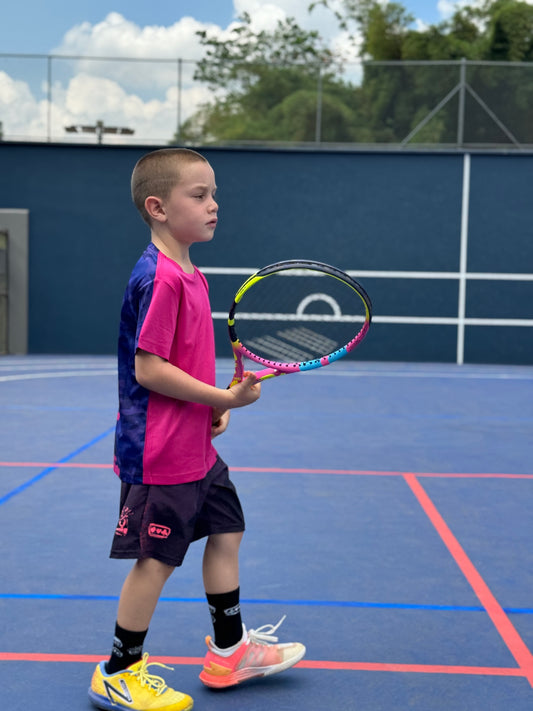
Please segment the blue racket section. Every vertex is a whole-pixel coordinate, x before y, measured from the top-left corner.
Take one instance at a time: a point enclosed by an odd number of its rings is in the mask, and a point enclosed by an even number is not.
[[[288,616],[278,631],[281,641],[304,641],[308,654],[296,669],[219,693],[204,688],[198,678],[210,622],[201,582],[202,543],[197,543],[166,586],[147,639],[146,651],[174,668],[159,671],[169,684],[194,696],[195,708],[207,711],[360,709],[366,711],[478,709],[528,711],[533,705],[533,559],[531,543],[533,496],[533,367],[513,367],[362,363],[350,358],[326,368],[265,382],[259,403],[233,413],[229,430],[216,441],[220,453],[229,464],[246,513],[247,531],[242,545],[241,588],[245,623],[253,629]],[[3,630],[0,653],[4,668],[2,707],[14,711],[90,710],[87,689],[96,661],[109,655],[119,591],[131,563],[107,559],[118,512],[119,484],[111,469],[116,400],[115,360],[103,357],[6,357],[0,358],[0,529],[3,543],[0,605]],[[220,386],[231,380],[233,361],[218,362]]]

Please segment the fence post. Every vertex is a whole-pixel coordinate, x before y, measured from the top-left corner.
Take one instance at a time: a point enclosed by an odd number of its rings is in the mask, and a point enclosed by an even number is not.
[[[47,90],[47,141],[51,143],[51,130],[52,96],[52,55],[48,55],[47,66],[47,79],[48,83]]]
[[[459,97],[458,112],[457,139],[457,147],[462,148],[464,143],[464,129],[465,107],[466,77],[466,58],[463,57],[460,61]]]
[[[318,67],[317,90],[317,105],[316,109],[315,132],[315,143],[320,143],[321,141],[322,110],[322,72],[320,64]]]
[[[182,98],[182,59],[178,57],[177,62],[177,118],[176,137],[178,143],[180,141],[181,127]]]

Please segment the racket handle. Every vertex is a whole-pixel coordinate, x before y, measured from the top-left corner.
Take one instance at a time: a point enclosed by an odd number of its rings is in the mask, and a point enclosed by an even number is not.
[[[235,344],[231,344],[233,345],[233,353],[235,364],[235,368],[232,380],[227,388],[230,388],[239,383],[243,380],[244,375],[244,371],[243,358],[240,352],[236,349]]]

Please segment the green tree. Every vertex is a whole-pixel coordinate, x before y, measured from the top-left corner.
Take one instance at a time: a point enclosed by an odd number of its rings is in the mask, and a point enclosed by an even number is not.
[[[309,5],[311,13],[318,5],[330,9],[338,21],[340,28],[361,36],[360,53],[362,58],[376,61],[405,59],[418,60],[441,60],[463,58],[479,60],[516,61],[533,61],[533,5],[519,0],[486,0],[475,5],[458,8],[449,20],[421,30],[415,30],[412,26],[413,19],[401,4],[393,2],[383,5],[377,0],[343,0],[332,5],[330,0],[316,0]]]
[[[197,67],[195,78],[212,88],[212,100],[186,122],[175,141],[210,142],[241,141],[306,141],[351,142],[403,142],[417,129],[416,142],[456,143],[458,126],[460,59],[520,62],[533,61],[533,6],[514,0],[488,0],[458,9],[448,21],[420,29],[414,27],[413,18],[400,3],[371,0],[317,0],[308,7],[311,13],[318,5],[333,11],[340,27],[349,33],[364,62],[362,80],[358,85],[343,80],[342,57],[327,48],[319,33],[302,30],[293,18],[278,23],[274,31],[253,31],[249,15],[244,15],[225,40],[207,32],[198,33],[206,54]],[[487,105],[522,142],[533,143],[533,125],[529,119],[533,96],[533,83],[527,67],[503,70],[495,65],[467,65],[468,92],[464,94],[468,116],[466,142],[481,143],[509,141],[509,136],[488,116]],[[433,61],[430,66],[415,63]]]
[[[533,6],[527,3],[508,0],[498,0],[492,5],[489,19],[486,58],[497,61],[529,62],[533,60]]]
[[[359,44],[361,57],[371,63],[365,64],[361,89],[362,103],[367,109],[366,120],[376,140],[402,141],[459,83],[459,67],[443,65],[432,67],[392,64],[383,66],[372,62],[407,60],[413,61],[484,60],[521,62],[533,60],[533,7],[527,3],[514,0],[488,0],[458,9],[448,21],[417,30],[411,26],[411,18],[400,4],[394,3],[382,5],[376,0],[342,0],[331,6],[329,0],[318,0],[310,6],[311,10],[318,5],[331,9],[342,28],[363,39]],[[468,65],[467,84],[475,93],[469,91],[466,96],[468,142],[481,143],[508,142],[510,136],[488,115],[487,106],[509,130],[524,143],[533,142],[533,129],[527,108],[533,100],[533,85],[530,68],[520,68]],[[457,140],[458,91],[417,135],[417,140],[430,140],[440,143],[448,143]]]
[[[205,31],[198,33],[201,43],[207,49],[204,57],[198,64],[194,78],[207,84],[214,93],[214,100],[209,106],[205,106],[185,123],[178,138],[182,140],[201,140],[211,142],[258,140],[314,141],[319,94],[325,99],[330,86],[337,86],[334,77],[340,70],[339,60],[327,49],[316,31],[308,32],[299,27],[293,17],[279,22],[272,32],[262,31],[256,32],[252,29],[250,17],[245,14],[226,41]],[[341,106],[338,113],[346,113]]]

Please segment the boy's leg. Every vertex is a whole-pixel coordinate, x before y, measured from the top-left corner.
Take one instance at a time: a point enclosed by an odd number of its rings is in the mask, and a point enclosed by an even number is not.
[[[120,597],[113,646],[110,658],[106,665],[107,672],[112,673],[125,669],[142,658],[143,644],[151,619],[165,583],[173,572],[174,568],[154,559],[146,558],[136,562],[124,582]]]
[[[174,568],[154,559],[147,558],[137,561],[125,580],[120,597],[117,619],[116,632],[112,653],[108,663],[101,662],[94,672],[89,690],[89,697],[95,706],[106,711],[126,710],[135,711],[191,711],[194,702],[191,697],[167,686],[160,676],[151,672],[150,667],[165,665],[148,662],[148,654],[142,652],[142,647],[147,630],[164,585]]]
[[[268,625],[257,630],[248,630],[242,625],[239,598],[239,576],[238,553],[242,533],[212,534],[208,539],[204,553],[203,572],[205,589],[212,616],[215,637],[214,641],[207,637],[208,651],[200,677],[203,683],[214,688],[223,688],[237,684],[250,678],[264,676],[284,671],[298,662],[305,654],[305,646],[299,643],[273,644],[278,640],[274,635],[282,620],[276,626]]]
[[[203,577],[205,590],[213,624],[215,644],[221,648],[228,648],[240,642],[243,634],[239,595],[239,548],[243,532],[234,533],[216,534],[209,536],[205,548],[203,560]]]
[[[117,620],[120,625],[126,629],[139,631],[147,629],[164,586],[175,568],[153,558],[147,558],[137,561],[126,578],[121,592],[118,609]]]
[[[236,589],[239,585],[239,548],[243,536],[243,532],[210,535],[207,540],[204,552],[203,563],[203,577],[205,589],[208,594],[220,594]]]

